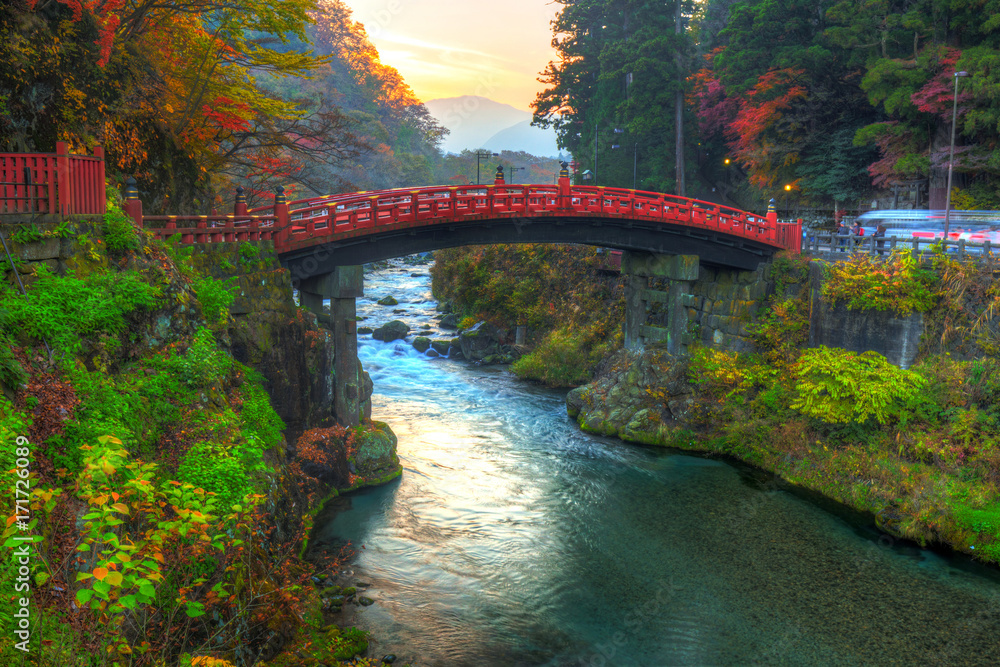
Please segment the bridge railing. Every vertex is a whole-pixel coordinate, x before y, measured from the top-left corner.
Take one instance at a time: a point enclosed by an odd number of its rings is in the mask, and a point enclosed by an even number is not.
[[[836,259],[859,253],[882,255],[888,255],[897,250],[907,250],[915,260],[930,257],[940,250],[961,261],[990,262],[997,259],[996,250],[989,239],[985,239],[981,242],[969,241],[963,238],[946,239],[923,236],[902,237],[844,236],[831,233],[821,233],[809,232],[804,242],[804,251],[809,254],[822,257]]]
[[[93,156],[69,154],[66,142],[56,142],[56,153],[0,153],[0,215],[53,215],[63,217],[73,215],[103,215],[106,209],[105,172],[104,153],[102,147],[95,147]]]
[[[250,215],[242,216],[231,215],[191,216],[161,215],[163,216],[143,216],[144,226],[152,232],[156,238],[165,240],[179,234],[181,243],[191,244],[269,240],[273,239],[277,230],[277,218],[273,216]]]
[[[248,210],[238,194],[233,216],[142,216],[136,193],[126,196],[126,208],[139,223],[155,228],[157,236],[164,238],[180,233],[183,243],[196,243],[272,239],[279,252],[304,247],[332,237],[350,238],[384,228],[422,226],[445,220],[457,221],[517,217],[600,217],[637,219],[714,231],[800,252],[801,248],[801,223],[788,224],[729,207],[667,194],[592,186],[569,186],[567,178],[558,185],[510,185],[506,184],[428,187],[416,189],[397,189],[309,198],[286,204],[280,187],[273,204]]]

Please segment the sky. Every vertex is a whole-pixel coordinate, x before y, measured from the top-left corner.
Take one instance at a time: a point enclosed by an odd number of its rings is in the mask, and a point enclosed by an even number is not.
[[[364,24],[371,40],[377,48],[382,62],[397,69],[421,100],[470,95],[478,95],[528,111],[536,95],[544,86],[536,80],[556,54],[551,45],[552,34],[550,22],[562,6],[547,0],[344,0],[354,11],[354,19]]]

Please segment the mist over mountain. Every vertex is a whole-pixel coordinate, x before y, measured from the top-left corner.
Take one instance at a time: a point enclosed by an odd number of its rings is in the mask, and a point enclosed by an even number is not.
[[[498,152],[505,150],[521,151],[540,156],[558,156],[555,131],[531,127],[531,114],[507,104],[499,103],[481,96],[462,96],[453,98],[441,98],[425,102],[426,108],[437,121],[451,131],[442,142],[441,149],[446,152],[458,153],[466,149],[473,150],[483,148]]]

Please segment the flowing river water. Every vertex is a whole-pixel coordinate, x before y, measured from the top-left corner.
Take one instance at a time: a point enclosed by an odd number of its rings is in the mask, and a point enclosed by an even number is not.
[[[948,557],[882,536],[866,518],[777,484],[769,475],[742,466],[670,450],[646,448],[584,434],[565,413],[564,394],[518,381],[505,369],[425,356],[403,341],[384,343],[360,335],[359,356],[374,381],[373,417],[389,423],[398,437],[403,476],[392,483],[337,499],[320,515],[313,544],[333,550],[348,540],[358,551],[350,567],[377,603],[358,610],[353,623],[373,633],[371,656],[393,653],[420,666],[504,665],[920,665],[1000,665],[1000,575],[963,558]],[[415,330],[436,323],[427,267],[398,264],[365,275],[365,296],[357,302],[370,327],[399,318]],[[390,293],[400,301],[397,307],[378,306],[374,301]],[[429,337],[451,337],[434,329]]]

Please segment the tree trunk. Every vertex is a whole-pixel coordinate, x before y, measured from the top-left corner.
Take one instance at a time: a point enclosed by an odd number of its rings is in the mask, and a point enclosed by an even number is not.
[[[676,195],[685,197],[684,150],[683,109],[683,87],[684,79],[682,67],[682,59],[680,49],[680,40],[678,40],[675,58],[678,78],[678,88],[676,93],[675,102],[676,119],[675,123],[676,129],[676,163],[675,167],[676,177]],[[675,35],[682,35],[682,23],[681,0],[677,0],[675,18]]]

